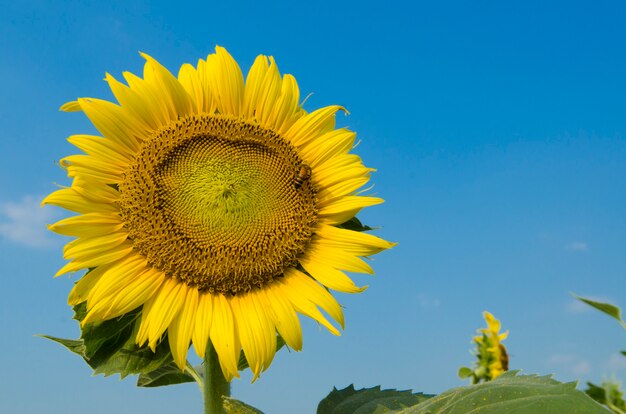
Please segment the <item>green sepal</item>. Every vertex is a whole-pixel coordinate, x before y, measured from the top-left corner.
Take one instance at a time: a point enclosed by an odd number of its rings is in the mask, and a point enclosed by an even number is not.
[[[71,351],[81,356],[94,371],[94,374],[102,374],[106,376],[119,374],[122,379],[128,375],[149,373],[171,362],[172,358],[166,338],[159,343],[154,352],[146,346],[138,346],[135,341],[139,323],[140,309],[137,309],[120,317],[102,322],[87,325],[81,329],[81,338],[77,340],[66,339],[43,335],[44,338],[49,339],[61,344]],[[74,307],[74,318],[80,322],[86,316],[86,306],[84,302]]]
[[[171,362],[160,367],[153,371],[140,374],[137,383],[137,387],[156,387],[179,384],[184,383],[193,382],[196,380],[186,371],[182,371],[173,360]],[[196,372],[200,373],[203,369],[196,369]]]
[[[370,388],[355,390],[354,386],[351,385],[341,390],[334,388],[330,394],[320,402],[317,408],[317,414],[372,414],[393,413],[400,409],[412,406],[434,396],[421,393],[413,393],[409,390],[402,391],[394,390],[381,390],[380,386]]]
[[[599,404],[582,391],[577,390],[575,382],[561,383],[548,376],[524,375],[517,375],[518,371],[507,371],[491,381],[479,384],[452,389],[424,402],[402,411],[401,414],[464,414],[468,413],[495,414],[507,413],[516,414],[556,413],[581,414],[608,414],[608,410]]]
[[[222,397],[223,401],[223,407],[226,414],[263,414],[263,412],[253,407],[238,400],[232,398],[226,397]]]
[[[368,231],[373,230],[375,229],[371,227],[363,224],[362,223],[356,216],[351,219],[350,220],[339,225],[338,227],[350,230],[362,232],[363,231]]]
[[[576,295],[572,293],[575,298],[581,301],[610,316],[615,319],[626,329],[626,322],[622,319],[621,310],[620,308],[612,304],[595,301],[585,298]]]

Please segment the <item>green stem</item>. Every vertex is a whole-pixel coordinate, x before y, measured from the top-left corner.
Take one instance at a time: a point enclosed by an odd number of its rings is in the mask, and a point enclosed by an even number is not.
[[[205,352],[204,365],[204,383],[203,387],[204,405],[204,414],[222,414],[224,413],[222,396],[230,397],[230,384],[224,377],[220,366],[217,354],[210,339]]]

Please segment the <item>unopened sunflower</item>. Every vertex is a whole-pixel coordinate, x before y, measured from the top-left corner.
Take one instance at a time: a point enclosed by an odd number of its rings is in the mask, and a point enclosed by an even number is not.
[[[85,153],[61,159],[73,184],[51,194],[43,201],[79,213],[50,226],[52,231],[76,238],[65,246],[64,257],[70,260],[56,275],[89,269],[68,295],[71,306],[86,302],[87,313],[81,325],[113,319],[141,307],[141,318],[136,337],[137,345],[155,348],[166,335],[174,360],[183,369],[190,343],[201,358],[211,340],[226,379],[238,376],[237,362],[242,349],[255,376],[269,366],[276,351],[277,333],[295,351],[303,346],[298,313],[311,317],[336,335],[339,331],[320,310],[324,311],[343,329],[344,321],[341,308],[328,289],[351,293],[362,292],[344,272],[374,273],[363,258],[393,246],[389,241],[344,227],[362,208],[381,203],[383,199],[362,195],[358,191],[368,182],[371,171],[352,150],[356,133],[335,126],[335,114],[344,108],[332,105],[307,113],[301,106],[298,85],[291,75],[281,76],[273,59],[258,55],[245,80],[240,67],[224,48],[219,48],[195,66],[184,64],[176,77],[154,59],[146,54],[143,78],[124,72],[125,85],[107,74],[106,79],[118,103],[85,97],[63,105],[63,111],[83,111],[102,136],[74,135],[68,140]]]

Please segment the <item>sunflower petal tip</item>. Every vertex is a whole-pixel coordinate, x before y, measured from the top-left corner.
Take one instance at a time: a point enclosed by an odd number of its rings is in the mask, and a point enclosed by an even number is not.
[[[59,109],[60,111],[65,112],[77,112],[81,111],[81,107],[79,102],[80,98],[74,101],[70,101],[63,104]]]

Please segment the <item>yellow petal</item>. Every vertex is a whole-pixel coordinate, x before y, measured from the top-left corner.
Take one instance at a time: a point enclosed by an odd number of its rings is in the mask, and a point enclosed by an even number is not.
[[[186,358],[195,324],[195,318],[198,305],[198,292],[196,288],[184,286],[187,291],[187,296],[181,310],[176,318],[172,322],[168,330],[168,339],[173,358],[180,369],[184,371],[186,364]]]
[[[160,126],[158,119],[159,119],[151,109],[152,105],[149,105],[141,95],[136,91],[116,80],[113,76],[106,72],[105,78],[115,97],[118,101],[121,107],[130,112],[138,123],[142,124],[146,131],[155,130]]]
[[[113,295],[134,280],[140,273],[146,269],[147,263],[143,257],[138,255],[133,255],[120,260],[110,266],[90,291],[87,300],[87,306],[88,310],[107,296]]]
[[[240,377],[237,368],[241,346],[230,303],[223,295],[218,294],[213,297],[213,316],[210,331],[210,339],[218,355],[222,371],[226,379],[229,381],[234,377]]]
[[[297,314],[289,301],[281,296],[281,291],[272,285],[267,289],[259,291],[259,297],[264,308],[269,310],[269,314],[273,324],[288,346],[297,351],[302,350],[302,333],[300,323]]]
[[[193,112],[198,114],[204,112],[205,99],[210,99],[210,96],[205,97],[204,87],[197,71],[192,65],[187,63],[182,65],[178,74],[178,80],[183,87],[187,92],[191,98],[193,106]]]
[[[99,266],[89,271],[75,284],[68,297],[68,304],[74,306],[87,300],[87,295],[110,266],[111,265],[102,265],[104,266]]]
[[[76,101],[69,101],[61,106],[58,110],[65,112],[77,112],[81,111],[81,107],[79,103]]]
[[[158,86],[143,79],[129,72],[124,72],[123,75],[131,90],[136,93],[137,97],[141,100],[141,104],[145,109],[146,118],[149,120],[151,126],[155,124],[157,129],[170,123],[170,121],[178,119],[172,119],[166,104],[160,97],[160,91]],[[149,71],[152,72],[151,67]]]
[[[117,213],[117,209],[113,204],[94,203],[94,200],[86,197],[74,188],[64,188],[54,192],[49,195],[42,201],[42,205],[50,204],[59,206],[68,210],[80,213]]]
[[[216,53],[208,56],[207,59],[205,76],[213,95],[217,101],[217,108],[220,113],[237,117],[241,114],[244,92],[244,84],[243,75],[239,66],[229,53],[224,48],[217,46]]]
[[[344,317],[340,306],[332,295],[318,283],[303,273],[293,268],[290,276],[286,275],[286,278],[289,277],[289,281],[294,288],[304,293],[310,301],[314,303],[326,312],[337,322],[344,328]]]
[[[213,315],[212,297],[210,293],[199,293],[198,308],[196,314],[196,319],[194,331],[192,337],[193,344],[197,355],[201,358],[203,358],[205,354],[206,348],[209,338]]]
[[[253,380],[257,378],[261,371],[268,367],[274,355],[276,347],[276,336],[274,327],[268,318],[265,310],[259,304],[256,293],[251,292],[243,296],[236,296],[232,298],[230,302],[237,325],[242,347],[251,370],[255,376]]]
[[[125,231],[121,231],[91,238],[79,238],[67,244],[64,249],[64,258],[68,259],[73,258],[81,260],[104,253],[123,243],[127,239],[128,235]]]
[[[164,282],[159,289],[148,301],[144,303],[141,314],[141,321],[136,338],[136,342],[139,346],[143,346],[147,342],[150,347],[154,350],[160,338],[180,309],[184,300],[180,295],[184,295],[187,291],[180,289],[183,285],[170,278],[166,278]]]
[[[88,213],[82,215],[74,216],[61,220],[54,224],[47,226],[50,230],[62,235],[82,237],[92,237],[99,236],[116,232],[121,229],[124,225],[119,216],[115,214]]]
[[[150,56],[144,53],[140,53],[143,58],[146,59],[146,66],[144,71],[149,71],[148,67],[152,68],[156,80],[160,86],[161,98],[168,104],[172,120],[189,115],[195,112],[193,103],[190,96],[178,80],[163,66],[156,60]]]
[[[299,261],[307,272],[314,278],[328,288],[338,291],[348,293],[359,293],[365,290],[368,286],[360,287],[356,286],[352,280],[341,271],[327,264],[321,263],[305,256],[299,259]]]
[[[124,168],[118,165],[90,155],[73,155],[63,158],[60,162],[61,166],[67,169],[69,177],[82,176],[86,176],[102,182],[106,184],[117,184],[122,180],[124,172]]]
[[[275,104],[269,119],[273,119],[274,130],[281,134],[285,134],[297,120],[306,114],[304,110],[299,105],[299,97],[300,95],[299,88],[295,79],[292,75],[286,74],[283,78],[281,90],[281,93]]]
[[[346,154],[353,148],[356,135],[357,134],[344,128],[328,132],[320,137],[316,140],[311,141],[307,144],[300,147],[299,151],[301,155],[313,169],[322,164],[329,159],[342,154]]]
[[[282,297],[288,300],[291,304],[298,312],[315,320],[327,328],[332,333],[337,336],[341,334],[324,316],[319,310],[316,305],[309,297],[309,292],[301,290],[301,284],[295,283],[293,282],[295,270],[286,275],[284,279],[274,282],[277,290]]]
[[[103,298],[93,306],[92,311],[94,317],[98,316],[103,320],[115,318],[123,315],[139,307],[152,298],[164,281],[166,275],[154,269],[149,269],[137,275],[134,279],[113,294]]]
[[[313,238],[307,250],[302,256],[302,260],[316,261],[320,263],[328,265],[335,268],[347,271],[361,273],[373,274],[374,272],[372,268],[355,254],[347,251],[343,248],[339,248],[324,244],[319,242],[319,239]]]
[[[335,245],[348,250],[359,253],[359,255],[372,255],[394,246],[395,244],[378,237],[362,232],[339,228],[334,226],[325,225],[321,225],[315,231],[316,235],[323,239],[319,242],[331,245]]]
[[[267,57],[263,55],[258,55],[249,71],[245,82],[245,86],[243,110],[243,115],[249,119],[253,119],[258,98],[261,92],[261,88],[264,78],[269,66]]]
[[[93,156],[97,159],[111,163],[121,167],[125,167],[131,162],[134,157],[127,149],[113,141],[98,136],[86,135],[73,135],[68,138],[68,141],[88,154]]]
[[[110,102],[104,100],[89,98],[80,98],[78,101],[81,107],[93,124],[103,136],[111,140],[125,148],[132,153],[136,153],[139,148],[140,142],[149,135],[149,131],[145,131],[139,123],[122,108]]]
[[[376,197],[354,196],[345,196],[334,199],[324,200],[319,203],[319,216],[322,217],[327,224],[342,224],[354,217],[362,208],[374,205],[381,204],[384,200]]]
[[[313,139],[317,138],[333,129],[335,125],[335,113],[340,110],[346,111],[342,106],[335,105],[319,109],[299,119],[289,128],[285,135],[296,147],[303,146]]]
[[[69,272],[74,272],[78,270],[95,267],[114,262],[123,258],[132,252],[133,247],[131,242],[126,241],[121,244],[110,249],[105,253],[97,255],[91,256],[88,258],[80,260],[76,259],[67,264],[56,273],[55,276],[56,277]]]

